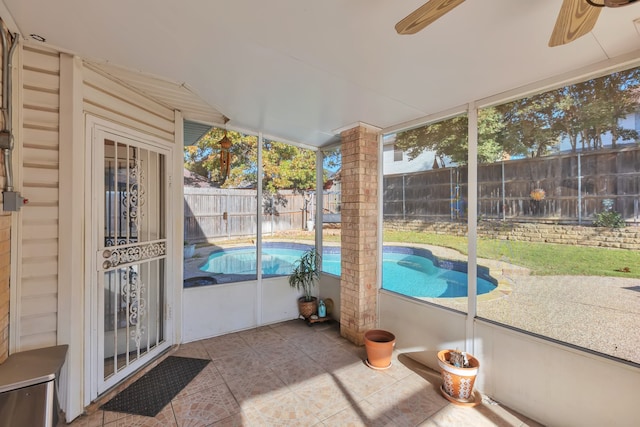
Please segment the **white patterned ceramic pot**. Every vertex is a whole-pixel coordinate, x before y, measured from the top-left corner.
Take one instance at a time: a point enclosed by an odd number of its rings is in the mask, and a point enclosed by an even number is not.
[[[453,350],[443,350],[438,352],[438,363],[441,369],[441,373],[443,382],[443,391],[454,400],[464,403],[474,401],[473,391],[473,387],[479,368],[479,361],[468,353],[467,355],[470,367],[466,368],[459,368],[452,365],[448,362],[450,355]]]

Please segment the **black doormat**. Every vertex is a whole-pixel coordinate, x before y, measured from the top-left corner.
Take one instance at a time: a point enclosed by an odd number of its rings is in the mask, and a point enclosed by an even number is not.
[[[101,407],[105,410],[152,417],[156,416],[210,361],[209,360],[170,356]]]

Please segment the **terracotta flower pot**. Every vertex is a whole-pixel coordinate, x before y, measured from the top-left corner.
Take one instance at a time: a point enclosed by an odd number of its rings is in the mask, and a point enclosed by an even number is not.
[[[446,398],[454,403],[469,405],[474,405],[476,401],[473,391],[474,384],[479,368],[479,361],[471,355],[467,354],[469,363],[469,367],[465,368],[456,367],[448,363],[452,350],[443,350],[438,352],[438,363],[441,369],[443,384],[441,391]]]
[[[309,319],[311,315],[316,314],[317,312],[317,297],[312,297],[311,301],[306,301],[304,297],[300,297],[298,300],[298,304],[299,312],[305,319]]]
[[[366,362],[369,367],[376,369],[385,369],[390,367],[392,355],[396,340],[395,335],[388,331],[377,329],[373,329],[365,332],[364,337],[364,341],[367,357]]]

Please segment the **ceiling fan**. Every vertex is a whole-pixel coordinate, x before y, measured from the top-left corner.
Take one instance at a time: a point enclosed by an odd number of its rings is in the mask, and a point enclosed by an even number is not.
[[[602,7],[618,7],[632,4],[638,0],[563,0],[549,43],[550,47],[567,44],[590,32],[595,25]],[[395,28],[398,34],[415,34],[459,5],[466,0],[430,0],[396,24]]]

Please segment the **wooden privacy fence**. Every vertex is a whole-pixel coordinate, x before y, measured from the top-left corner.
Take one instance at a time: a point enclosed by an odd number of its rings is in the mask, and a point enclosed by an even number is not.
[[[596,214],[604,211],[603,201],[611,200],[613,210],[621,214],[627,222],[637,222],[639,218],[640,190],[640,147],[627,148],[580,153],[562,154],[539,158],[530,158],[478,165],[478,217],[484,219],[510,219],[575,223],[593,220]],[[465,219],[467,207],[467,166],[453,168],[445,168],[411,174],[384,176],[384,219],[421,220],[429,221]],[[534,200],[531,195],[536,188],[545,191],[542,200]]]
[[[184,220],[185,240],[191,243],[241,237],[255,237],[257,230],[258,205],[256,189],[229,189],[184,187]],[[262,215],[262,233],[267,234],[289,230],[301,230],[307,227],[306,220],[313,220],[313,213],[315,209],[314,195],[295,193],[291,190],[282,190],[276,195],[264,198],[261,209]],[[331,192],[325,192],[323,204],[327,213],[340,208],[336,203],[336,195]]]

